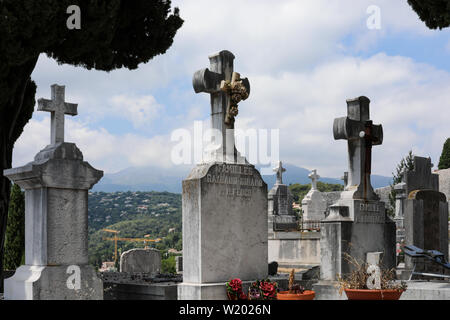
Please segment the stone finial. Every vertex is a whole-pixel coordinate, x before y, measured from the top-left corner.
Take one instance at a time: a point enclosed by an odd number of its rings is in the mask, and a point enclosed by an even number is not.
[[[51,100],[44,99],[42,98],[38,100],[38,111],[42,111],[51,112],[51,145],[64,142],[64,130],[65,114],[71,115],[73,116],[77,115],[77,104],[69,103],[65,103],[65,86],[60,86],[56,84],[51,86]]]

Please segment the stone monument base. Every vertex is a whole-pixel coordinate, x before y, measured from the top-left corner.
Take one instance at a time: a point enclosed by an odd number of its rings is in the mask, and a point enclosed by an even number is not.
[[[80,289],[70,289],[68,285],[73,284],[70,280],[74,272],[72,271],[67,272],[69,266],[37,266],[23,265],[18,268],[13,276],[5,280],[5,300],[103,300],[103,285],[102,280],[98,278],[93,266],[87,265],[79,266],[80,270]]]
[[[315,296],[315,300],[347,300],[347,297],[344,291],[341,296],[339,293],[339,289],[338,282],[336,281],[325,280],[321,280],[317,283],[313,285],[312,290],[314,290],[316,294]]]
[[[178,300],[228,300],[226,288],[226,282],[221,283],[205,283],[201,284],[193,283],[182,283],[178,284]],[[243,292],[247,292],[249,286],[251,285],[252,281],[242,281]]]

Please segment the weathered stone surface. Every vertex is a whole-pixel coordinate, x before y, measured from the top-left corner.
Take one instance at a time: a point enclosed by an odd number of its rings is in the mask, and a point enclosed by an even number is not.
[[[349,151],[349,177],[348,183],[339,200],[329,208],[330,212],[326,219],[322,220],[321,227],[321,281],[335,281],[337,275],[349,273],[354,267],[350,264],[345,255],[349,255],[360,262],[364,262],[368,252],[384,252],[383,265],[388,268],[393,268],[395,264],[395,223],[387,216],[384,203],[379,200],[370,183],[371,167],[371,153],[372,145],[381,144],[383,136],[381,126],[374,126],[369,119],[369,99],[364,97],[347,101],[348,114],[346,118],[335,119],[334,130],[335,139],[347,139]]]
[[[277,175],[277,179],[275,184],[268,194],[268,212],[269,218],[268,217],[269,238],[274,231],[293,231],[297,230],[297,219],[292,207],[293,197],[287,185],[283,184],[282,175],[286,170],[282,167],[282,163],[280,160],[277,167],[273,169]]]
[[[312,181],[312,187],[310,191],[306,195],[302,201],[303,221],[315,221],[324,219],[326,215],[327,207],[327,202],[322,193],[317,188],[317,182],[320,177],[317,173],[317,170],[313,170],[309,176]]]
[[[138,249],[133,249],[123,252],[120,258],[120,272],[133,273],[146,273],[155,274],[160,272],[161,268],[161,255],[159,250],[151,248],[147,249],[136,248]]]
[[[275,232],[273,236],[269,237],[268,246],[268,257],[269,261],[277,261],[281,267],[286,266],[295,266],[299,268],[305,265],[320,265],[320,232],[314,232],[303,233],[299,232]]]
[[[450,198],[450,169],[446,169],[442,170],[438,170],[434,172],[439,175],[439,191],[445,194],[448,202]]]
[[[25,266],[21,266],[12,277],[5,281],[5,299],[103,299],[102,282],[97,277],[92,267],[88,266],[88,190],[102,178],[103,172],[92,168],[83,158],[81,151],[72,143],[64,143],[64,113],[76,114],[76,105],[68,104],[64,105],[64,87],[53,85],[52,91],[53,102],[40,100],[40,110],[52,112],[52,143],[39,153],[32,162],[22,167],[5,170],[4,175],[25,190]],[[80,270],[81,284],[79,289],[76,285],[71,290],[67,282],[72,275],[66,271],[74,269]],[[59,116],[53,114],[58,112]]]
[[[406,245],[413,245],[426,250],[436,250],[442,252],[448,260],[448,221],[449,213],[445,195],[443,193],[433,190],[418,190],[410,193],[405,205],[405,241]],[[425,263],[415,269],[418,271],[432,271],[433,265]],[[413,264],[410,257],[405,257],[406,269],[412,268]]]
[[[203,297],[208,292],[214,293],[219,292],[211,289],[211,285],[202,289],[201,284],[224,283],[232,278],[239,278],[243,280],[259,279],[267,276],[267,238],[267,186],[262,179],[258,171],[251,165],[212,163],[197,166],[183,183],[182,207],[183,221],[183,279],[184,283],[180,288],[179,296],[181,299]],[[226,299],[225,291],[221,291],[219,296],[210,296],[209,299]],[[190,290],[186,288],[191,284],[196,284]],[[192,293],[191,290],[200,290],[200,293]]]

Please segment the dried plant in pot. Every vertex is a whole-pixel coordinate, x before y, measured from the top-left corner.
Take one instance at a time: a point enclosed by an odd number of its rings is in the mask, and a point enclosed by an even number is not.
[[[315,297],[315,293],[314,291],[306,290],[302,286],[298,285],[295,284],[295,269],[292,269],[290,274],[288,291],[284,291],[278,292],[277,297],[278,300],[313,300]]]
[[[345,276],[338,275],[339,293],[345,292],[347,296],[348,300],[399,300],[402,293],[408,288],[404,281],[396,281],[395,276],[395,269],[388,269],[377,266],[361,263],[349,255],[346,255],[346,259],[356,268]]]

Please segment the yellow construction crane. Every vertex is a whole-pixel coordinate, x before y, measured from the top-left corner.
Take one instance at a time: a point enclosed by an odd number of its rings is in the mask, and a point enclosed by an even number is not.
[[[114,241],[115,247],[114,261],[116,262],[118,257],[117,256],[117,242],[119,241],[140,242],[144,242],[144,246],[148,242],[158,242],[162,240],[161,238],[153,239],[149,239],[150,235],[145,235],[144,238],[120,238],[116,235],[120,232],[119,231],[110,229],[102,229],[102,231],[113,233],[114,233],[114,237],[104,237],[103,240],[107,240]]]

